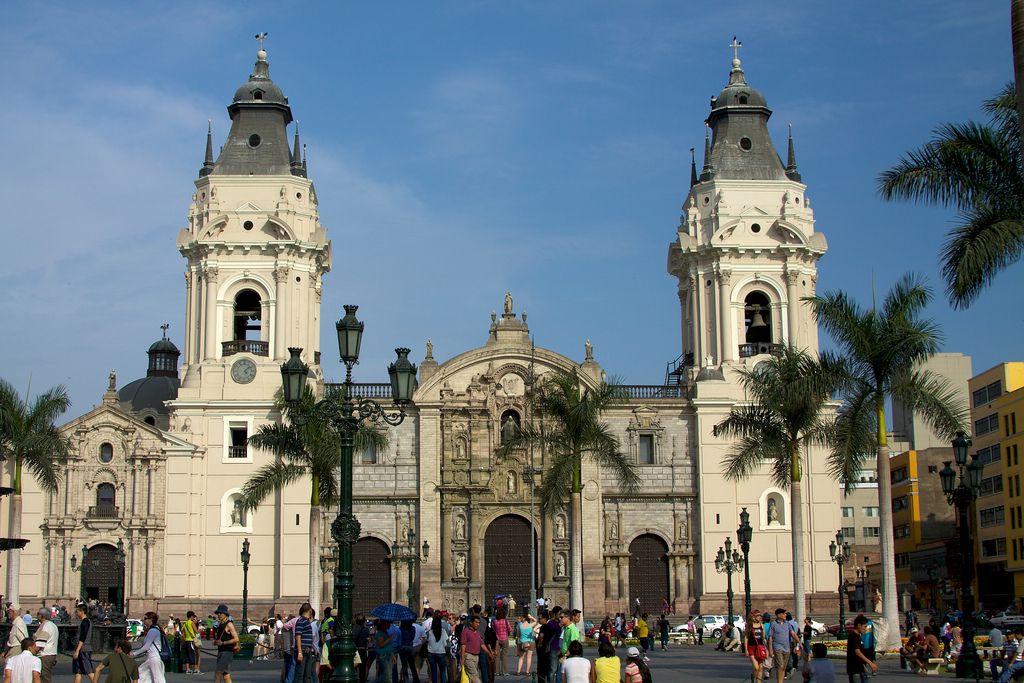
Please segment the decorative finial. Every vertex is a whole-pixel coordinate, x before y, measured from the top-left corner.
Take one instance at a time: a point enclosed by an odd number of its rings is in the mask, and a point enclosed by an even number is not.
[[[203,165],[199,173],[200,177],[203,177],[211,174],[214,168],[214,164],[212,138],[212,119],[208,119],[208,129],[205,153]]]
[[[162,338],[163,340],[167,340],[167,331],[169,328],[169,323],[164,323],[164,324],[160,326],[162,331]]]
[[[711,150],[712,148],[710,134],[710,128],[706,123],[705,133],[704,156],[704,162],[701,174],[699,179],[702,182],[710,180],[714,175],[714,169],[711,162]]]
[[[795,150],[792,129],[792,124],[789,125],[787,164],[785,171],[786,176],[790,179],[797,182],[801,182],[801,176],[797,169],[797,165],[795,157]]]
[[[292,175],[304,177],[304,173],[302,153],[303,148],[300,144],[299,122],[296,119],[295,124],[294,142],[291,162],[290,166]]]
[[[695,164],[695,148],[690,148],[691,156],[691,166],[690,187],[692,187],[698,183],[698,177]]]

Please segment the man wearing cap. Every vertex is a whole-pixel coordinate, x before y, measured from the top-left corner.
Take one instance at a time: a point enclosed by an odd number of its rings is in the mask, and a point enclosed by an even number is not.
[[[226,683],[231,683],[230,671],[231,663],[233,659],[235,646],[239,643],[238,635],[233,624],[229,619],[229,613],[226,605],[222,604],[217,607],[214,614],[219,623],[215,630],[215,638],[213,642],[218,651],[214,674],[215,683],[219,681]]]
[[[22,651],[21,644],[24,639],[28,638],[27,627],[24,621],[19,615],[19,607],[11,605],[7,609],[7,614],[8,620],[11,624],[11,630],[7,642],[6,652],[5,657],[11,657],[17,655]]]
[[[20,654],[8,658],[5,666],[3,683],[39,683],[41,675],[41,661],[36,655],[36,646],[31,638],[25,637],[19,645]]]
[[[34,636],[36,644],[39,649],[39,655],[41,662],[41,673],[40,677],[41,683],[52,683],[53,671],[56,664],[59,635],[56,625],[52,622],[50,610],[44,607],[39,609],[37,613],[39,624]]]

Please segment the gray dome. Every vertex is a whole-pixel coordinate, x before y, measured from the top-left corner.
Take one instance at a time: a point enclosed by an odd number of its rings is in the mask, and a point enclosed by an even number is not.
[[[168,415],[168,410],[164,403],[177,397],[180,381],[177,377],[157,376],[149,376],[134,381],[124,386],[117,392],[122,408],[138,413],[148,409],[160,415]]]
[[[165,337],[151,344],[148,350],[148,353],[168,353],[173,354],[176,356],[180,355],[179,349],[168,339]]]
[[[767,107],[766,99],[760,91],[752,88],[744,82],[731,83],[725,87],[714,101],[712,109],[720,109],[724,107]]]
[[[282,91],[269,77],[269,65],[266,59],[266,52],[262,50],[257,53],[257,61],[248,81],[237,89],[232,101],[235,105],[239,103],[254,104],[274,104],[287,105],[288,101]]]

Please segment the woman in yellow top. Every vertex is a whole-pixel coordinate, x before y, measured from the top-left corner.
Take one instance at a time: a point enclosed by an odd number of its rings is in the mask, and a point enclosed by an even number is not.
[[[620,683],[621,679],[621,664],[620,660],[616,654],[614,648],[610,642],[602,642],[599,646],[598,652],[599,656],[594,662],[590,675],[591,683]]]

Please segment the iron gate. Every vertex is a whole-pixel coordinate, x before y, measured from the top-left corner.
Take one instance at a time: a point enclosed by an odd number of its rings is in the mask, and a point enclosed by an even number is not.
[[[101,544],[89,548],[83,569],[85,586],[87,596],[100,601],[118,604],[119,600],[119,591],[123,575],[123,570],[116,561],[116,549],[110,544]]]
[[[489,525],[485,534],[484,551],[484,598],[488,604],[492,603],[496,594],[510,595],[515,598],[517,605],[516,613],[524,614],[529,604],[531,587],[530,583],[531,541],[533,535],[528,521],[517,515],[508,514],[497,518]]]
[[[631,541],[629,548],[630,557],[629,580],[629,603],[631,612],[635,610],[635,599],[640,598],[640,611],[650,614],[657,614],[661,612],[662,600],[667,599],[671,605],[668,558],[668,547],[662,539],[652,534],[644,534]]]

